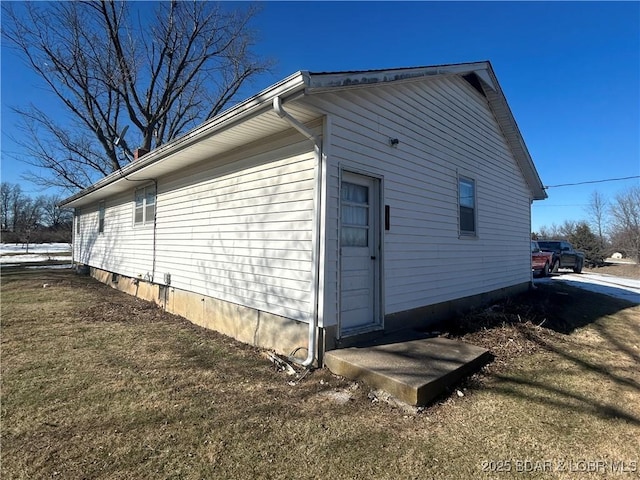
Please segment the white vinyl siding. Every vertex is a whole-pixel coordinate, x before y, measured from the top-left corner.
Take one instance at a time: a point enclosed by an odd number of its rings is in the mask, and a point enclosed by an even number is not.
[[[74,235],[74,248],[73,252],[75,261],[95,267],[133,277],[150,278],[152,270],[152,259],[153,229],[132,228],[134,221],[133,194],[133,190],[119,195],[104,202],[104,233],[99,233],[100,215],[100,204],[95,204],[91,206],[83,207],[78,218],[80,227],[80,231]]]
[[[525,282],[530,278],[529,229],[529,190],[485,99],[461,78],[453,76],[392,85],[318,94],[308,100],[328,113],[331,123],[331,131],[327,172],[327,194],[325,289],[324,319],[326,326],[337,315],[339,268],[337,229],[339,168],[381,176],[384,183],[384,204],[389,205],[391,229],[383,232],[384,278],[384,313],[389,314],[490,291]],[[466,241],[459,233],[458,170],[475,181],[475,242]],[[389,138],[399,139],[398,146],[390,146]]]
[[[312,309],[314,175],[315,159],[310,142],[297,133],[290,133],[221,158],[200,164],[159,179],[155,206],[156,224],[155,243],[152,228],[139,228],[133,224],[137,208],[133,190],[107,202],[106,221],[109,227],[100,238],[90,237],[88,229],[82,239],[82,251],[78,254],[93,266],[129,276],[150,279],[153,272],[153,256],[154,242],[156,253],[154,282],[163,284],[164,274],[171,274],[171,287],[198,293],[300,321],[310,321]],[[87,209],[86,224],[93,222],[91,209]],[[145,213],[145,220],[149,221],[151,213]],[[94,217],[97,223],[97,204]]]
[[[159,195],[158,216],[158,244],[161,252],[158,257],[158,271],[171,273],[174,286],[298,320],[309,321],[311,312],[311,298],[313,218],[314,158],[310,143],[297,134],[272,146],[263,153],[202,170],[198,169],[168,178]]]

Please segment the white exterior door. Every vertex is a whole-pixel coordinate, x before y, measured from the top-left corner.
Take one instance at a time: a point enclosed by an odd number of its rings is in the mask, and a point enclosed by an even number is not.
[[[375,178],[344,172],[341,181],[340,226],[340,286],[340,328],[343,335],[373,328],[380,325],[379,304],[379,264],[380,260],[379,249],[379,181]]]

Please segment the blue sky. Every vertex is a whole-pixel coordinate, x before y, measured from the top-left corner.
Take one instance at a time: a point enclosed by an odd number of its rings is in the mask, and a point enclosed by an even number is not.
[[[277,62],[272,75],[261,77],[245,91],[247,97],[298,70],[329,71],[389,68],[490,60],[493,66],[544,184],[553,185],[640,175],[640,2],[265,2],[253,25],[259,34],[256,52]],[[2,48],[2,180],[17,183],[27,166],[8,159],[4,153],[15,148],[8,137],[17,134],[8,106],[35,100],[51,105],[38,82],[12,53]],[[549,189],[549,198],[532,206],[532,228],[587,218],[585,208],[594,189],[609,198],[640,181],[640,179]],[[37,187],[23,183],[23,190],[38,193]]]

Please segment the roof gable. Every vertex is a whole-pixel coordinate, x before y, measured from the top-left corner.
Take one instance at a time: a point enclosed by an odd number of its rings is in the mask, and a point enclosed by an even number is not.
[[[491,109],[524,177],[532,192],[532,199],[537,200],[546,199],[547,195],[517,124],[489,61],[480,62],[381,70],[317,73],[306,72],[309,77],[309,84],[305,92],[309,94],[357,88],[363,88],[395,83],[420,81],[429,77],[448,75],[457,75],[463,78],[477,91],[486,98]]]

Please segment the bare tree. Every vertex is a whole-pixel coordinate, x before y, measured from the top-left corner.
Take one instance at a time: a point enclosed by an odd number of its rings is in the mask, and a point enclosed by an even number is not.
[[[567,240],[575,234],[578,224],[576,221],[570,220],[565,220],[559,228],[559,233],[558,238],[562,239]]]
[[[543,240],[544,239],[550,240],[552,239],[556,239],[560,237],[560,228],[557,224],[553,223],[550,227],[545,225],[540,227],[537,235],[539,239]]]
[[[611,237],[614,248],[621,250],[638,261],[640,261],[640,186],[634,186],[616,196],[610,208],[612,218],[611,227]]]
[[[555,239],[556,240],[568,240],[575,234],[579,224],[578,222],[571,220],[566,220],[560,225],[552,223],[550,227],[545,225],[540,227],[536,235],[539,239],[544,240],[544,239],[549,240]]]
[[[606,224],[608,205],[606,198],[598,191],[593,191],[590,197],[588,205],[586,209],[590,219],[590,224],[597,233],[600,244],[600,248],[604,248],[605,244],[605,238],[604,233],[606,229]]]
[[[131,157],[133,144],[147,151],[175,138],[208,118],[214,116],[233,101],[241,87],[249,80],[268,69],[268,63],[257,59],[251,52],[254,36],[248,25],[257,12],[253,7],[232,11],[229,6],[208,2],[156,2],[153,15],[147,2],[75,1],[68,2],[24,3],[5,2],[2,6],[4,38],[21,54],[64,106],[71,120],[64,122],[33,105],[14,108],[22,117],[27,141],[21,143],[28,161],[51,174],[32,178],[42,184],[59,186],[72,190],[86,187],[100,177],[119,169]],[[126,124],[133,127],[130,143],[115,141]]]
[[[24,216],[22,213],[24,204],[28,198],[23,193],[20,185],[16,184],[12,185],[7,183],[8,187],[5,189],[8,193],[7,228],[5,229],[15,232],[19,229],[21,220]]]
[[[42,219],[43,207],[46,200],[44,196],[40,196],[33,198],[26,196],[24,196],[18,214],[18,228],[25,230],[27,229],[32,230],[38,227]]]
[[[55,195],[42,195],[35,198],[22,192],[20,185],[3,182],[0,187],[0,214],[2,222],[2,242],[20,242],[24,243],[46,241],[70,241],[73,219],[73,213],[71,209],[64,209],[59,207],[60,197]]]
[[[9,231],[10,227],[12,224],[12,209],[14,190],[15,186],[7,182],[2,182],[0,185],[0,224],[2,232]]]
[[[73,210],[68,208],[62,208],[58,205],[62,199],[60,196],[54,195],[44,197],[42,204],[42,211],[41,220],[44,226],[48,227],[50,229],[55,230],[68,227],[72,223],[73,217]]]
[[[42,208],[46,198],[42,196],[34,199],[22,192],[20,185],[3,182],[0,187],[0,214],[2,221],[2,241],[19,241],[28,242],[31,232],[38,228],[42,217]]]

